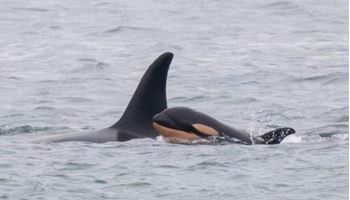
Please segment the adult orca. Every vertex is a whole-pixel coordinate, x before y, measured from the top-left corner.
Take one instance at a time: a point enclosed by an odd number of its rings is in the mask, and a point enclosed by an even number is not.
[[[47,138],[39,141],[40,142],[56,142],[79,141],[84,141],[96,143],[102,143],[110,141],[127,141],[136,138],[155,138],[160,135],[152,128],[152,120],[153,116],[167,108],[166,89],[167,73],[173,57],[172,53],[167,52],[159,56],[149,67],[143,76],[134,94],[122,116],[114,125],[96,132],[92,132],[73,134],[66,134],[59,136]]]
[[[218,141],[228,141],[236,143],[251,145],[252,144],[280,144],[284,138],[291,134],[295,133],[294,129],[286,127],[276,129],[259,136],[253,136],[244,131],[238,130],[224,124],[209,116],[186,107],[175,107],[173,108],[169,108],[154,116],[153,121],[153,125],[166,142],[175,143],[185,143],[183,144],[191,143],[198,140],[212,138],[222,138]]]

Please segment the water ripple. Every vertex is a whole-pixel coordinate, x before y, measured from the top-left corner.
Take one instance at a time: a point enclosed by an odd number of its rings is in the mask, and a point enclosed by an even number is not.
[[[33,127],[29,125],[22,125],[24,126],[12,127],[4,126],[0,126],[0,135],[5,135],[22,134],[27,133],[42,132],[46,132],[52,129],[51,127]]]

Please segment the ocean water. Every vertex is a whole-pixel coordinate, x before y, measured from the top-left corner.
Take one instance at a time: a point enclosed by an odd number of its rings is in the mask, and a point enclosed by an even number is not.
[[[135,1],[90,0],[86,1],[58,0],[46,1],[2,0],[0,7],[0,199],[178,199],[259,199],[340,200],[349,198],[349,125],[348,0],[327,1],[323,0],[270,0],[254,1],[248,0],[229,1],[219,0],[161,1],[157,0]],[[97,130],[113,124],[123,112],[145,70],[156,57],[166,51],[173,52],[175,56],[169,71],[167,94],[169,107],[186,106],[206,113],[234,127],[245,129],[255,135],[279,126],[289,126],[296,129],[296,135],[290,136],[280,145],[182,145],[168,144],[160,139],[137,139],[126,142],[111,142],[103,144],[76,142],[53,144],[34,144],[33,140],[46,136]]]

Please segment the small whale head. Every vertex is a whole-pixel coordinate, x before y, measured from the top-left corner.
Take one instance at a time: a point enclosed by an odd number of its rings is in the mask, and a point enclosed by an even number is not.
[[[211,136],[220,136],[219,132],[210,126],[206,125],[205,121],[210,117],[203,114],[195,111],[189,108],[181,107],[172,108],[166,109],[153,117],[153,126],[157,132],[161,135],[166,142],[187,144],[201,139],[207,138]]]

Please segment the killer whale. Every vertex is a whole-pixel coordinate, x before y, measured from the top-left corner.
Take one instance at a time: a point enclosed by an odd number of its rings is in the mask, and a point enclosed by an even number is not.
[[[286,127],[278,128],[259,136],[253,136],[244,131],[236,129],[226,125],[207,115],[186,107],[175,107],[173,108],[169,108],[154,116],[153,121],[153,126],[163,137],[166,142],[173,143],[190,143],[197,140],[213,137],[221,138],[222,141],[231,141],[231,142],[249,145],[254,144],[280,144],[284,138],[291,134],[295,133],[294,129]]]
[[[42,139],[36,142],[56,142],[79,141],[84,141],[96,143],[102,143],[110,141],[127,141],[136,138],[155,138],[159,135],[152,126],[152,120],[153,116],[167,108],[166,89],[166,85],[168,70],[173,57],[173,53],[167,52],[159,56],[149,67],[143,76],[126,109],[119,120],[116,123],[109,127],[95,132],[86,132],[71,134],[66,134]]]

